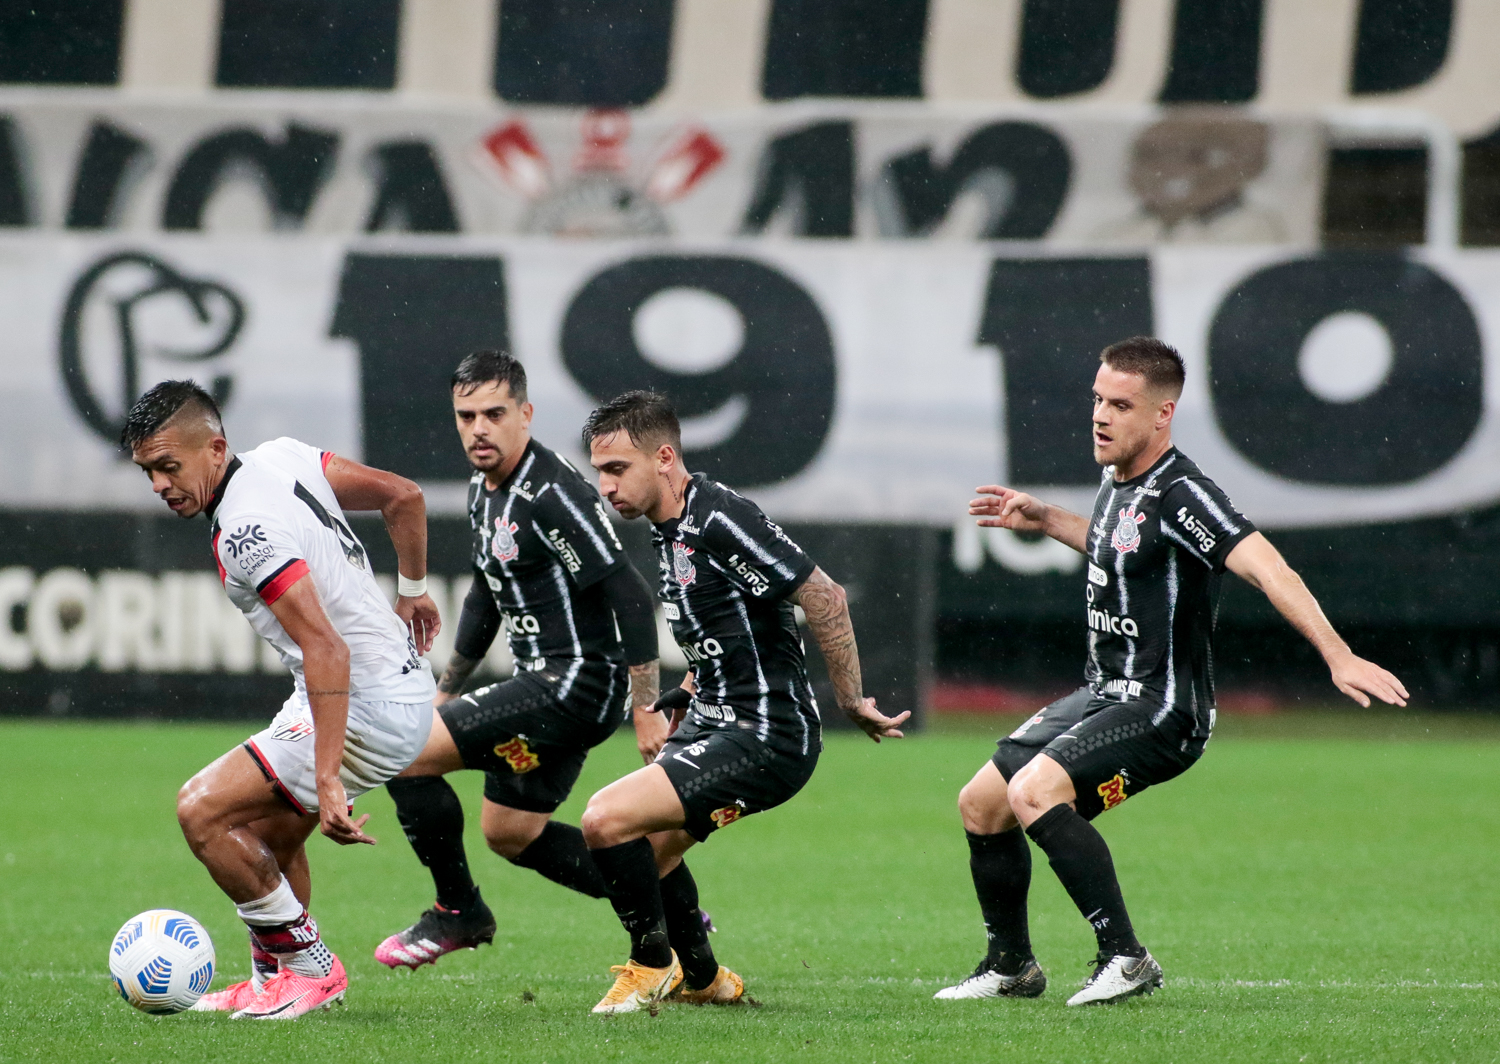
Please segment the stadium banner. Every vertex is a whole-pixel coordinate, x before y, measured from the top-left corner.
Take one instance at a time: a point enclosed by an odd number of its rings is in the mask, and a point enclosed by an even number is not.
[[[453,432],[446,381],[457,359],[474,348],[508,347],[527,365],[539,439],[583,462],[577,430],[596,401],[634,387],[666,391],[683,414],[687,463],[751,493],[778,521],[956,526],[975,484],[1008,482],[1086,512],[1099,476],[1088,449],[1088,403],[1097,350],[1128,334],[1153,333],[1180,347],[1189,371],[1174,436],[1256,522],[1269,529],[1382,523],[1475,509],[1500,499],[1500,253],[1347,255],[1274,250],[1157,249],[1149,255],[1034,255],[1007,245],[856,245],[813,242],[568,242],[493,238],[84,237],[37,234],[0,239],[0,318],[9,323],[0,373],[0,508],[155,511],[159,504],[115,442],[127,404],[156,379],[194,375],[221,398],[233,447],[287,434],[421,481],[434,514],[461,514],[468,472]],[[1020,565],[1054,565],[1051,547],[1009,544]]]
[[[268,717],[289,693],[289,675],[269,645],[260,640],[221,589],[204,521],[114,512],[5,511],[0,519],[0,715],[203,718]],[[858,623],[865,688],[890,715],[909,709],[920,720],[931,669],[938,559],[936,531],[893,526],[787,525],[789,534],[844,585]],[[444,624],[427,658],[437,676],[450,659],[460,606],[474,576],[468,566],[472,541],[467,518],[439,517],[429,519],[429,589]],[[380,518],[366,515],[352,518],[352,528],[365,546],[378,582],[394,600],[396,558]],[[620,525],[621,539],[639,570],[653,580],[657,562],[644,521]],[[804,631],[811,679],[830,726],[843,726],[814,638]],[[501,636],[475,674],[476,685],[511,676],[515,664]],[[658,639],[663,666],[674,683],[689,665],[658,612]]]
[[[886,239],[1009,239],[1072,247],[1141,247],[1162,243],[1316,245],[1325,165],[1324,128],[1313,118],[1255,118],[1233,109],[1093,109],[1037,105],[947,106],[918,103],[785,104],[685,118],[644,111],[480,107],[436,109],[351,94],[311,101],[293,94],[228,94],[208,102],[151,103],[107,92],[10,90],[0,94],[0,224],[74,230],[357,233],[379,231],[714,239],[750,234]]]

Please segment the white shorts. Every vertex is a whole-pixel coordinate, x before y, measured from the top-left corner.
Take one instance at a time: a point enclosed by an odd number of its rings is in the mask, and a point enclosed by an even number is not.
[[[430,702],[410,703],[359,700],[351,697],[340,776],[349,801],[385,783],[411,764],[426,745],[434,710]],[[300,814],[318,812],[313,717],[304,693],[298,691],[290,697],[268,727],[249,738],[244,745],[274,788]]]

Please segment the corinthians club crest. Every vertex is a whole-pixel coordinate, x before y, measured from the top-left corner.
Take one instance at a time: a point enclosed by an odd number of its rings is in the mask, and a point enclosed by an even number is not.
[[[696,578],[696,568],[689,559],[694,551],[680,542],[673,542],[673,550],[672,571],[674,579],[684,588],[690,585]]]
[[[1139,527],[1146,519],[1146,515],[1137,513],[1134,503],[1119,511],[1119,520],[1112,537],[1112,545],[1119,553],[1129,553],[1138,549],[1141,542]]]
[[[569,168],[556,170],[524,119],[514,119],[488,133],[477,146],[480,163],[530,203],[521,229],[528,233],[583,237],[665,236],[671,230],[665,206],[687,196],[726,158],[726,149],[708,130],[696,125],[681,126],[658,145],[648,145],[645,166],[632,165],[627,149],[631,136],[631,120],[626,110],[593,108],[582,115],[578,133],[578,148]]]
[[[504,518],[495,518],[495,529],[491,539],[491,552],[502,563],[509,562],[515,559],[519,553],[519,547],[514,534],[518,529],[518,525],[514,523],[507,524]]]

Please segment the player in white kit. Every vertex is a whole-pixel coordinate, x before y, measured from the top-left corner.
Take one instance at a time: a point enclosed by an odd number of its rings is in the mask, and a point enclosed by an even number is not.
[[[415,483],[353,462],[286,437],[236,456],[230,453],[215,401],[192,381],[166,381],[141,396],[128,414],[122,441],[168,507],[183,518],[208,515],[218,570],[228,596],[292,672],[296,687],[270,725],[199,772],[178,793],[178,816],[185,838],[249,927],[253,978],[202,998],[195,1009],[232,1012],[234,1018],[291,1019],[342,999],[348,980],[342,965],[323,943],[306,905],[311,889],[304,842],[315,827],[339,844],[375,843],[362,829],[369,816],[352,819],[352,800],[400,773],[423,748],[430,728],[434,681],[423,658],[440,621],[426,589],[426,507]],[[365,550],[342,516],[345,509],[381,511],[398,557],[400,596],[393,610],[375,582]]]

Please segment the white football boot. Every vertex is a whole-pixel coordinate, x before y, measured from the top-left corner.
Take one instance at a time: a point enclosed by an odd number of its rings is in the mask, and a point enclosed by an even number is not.
[[[988,959],[981,962],[971,975],[956,985],[939,990],[933,997],[938,1000],[957,1000],[1002,997],[1037,998],[1045,991],[1047,983],[1045,975],[1034,958],[1028,958],[1020,972],[1014,975],[1004,975],[995,970]]]
[[[1163,984],[1163,970],[1148,952],[1143,958],[1123,955],[1106,956],[1102,954],[1094,960],[1095,970],[1080,991],[1068,1000],[1068,1006],[1109,1003],[1140,995],[1148,995]]]

